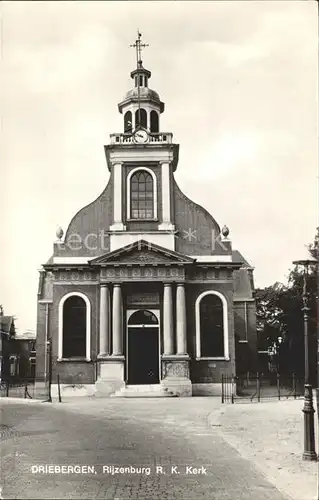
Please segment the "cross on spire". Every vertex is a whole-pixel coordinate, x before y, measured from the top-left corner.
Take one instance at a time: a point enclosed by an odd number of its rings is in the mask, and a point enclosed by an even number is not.
[[[138,29],[138,36],[134,44],[131,44],[130,47],[132,47],[136,48],[136,55],[137,63],[137,67],[141,67],[142,63],[141,54],[142,48],[148,47],[150,45],[143,43],[141,43],[141,39],[142,35]]]

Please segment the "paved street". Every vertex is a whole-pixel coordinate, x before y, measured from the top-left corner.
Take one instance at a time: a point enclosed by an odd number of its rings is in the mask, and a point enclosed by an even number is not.
[[[218,399],[209,398],[116,399],[76,401],[57,404],[1,401],[1,427],[2,431],[1,454],[2,499],[65,499],[147,499],[272,500],[286,500],[284,496],[275,489],[251,463],[240,457],[238,453],[223,440],[214,424],[213,416],[220,404]],[[32,468],[45,465],[94,466],[94,470],[89,473],[32,473]],[[129,472],[110,474],[111,469],[102,469],[112,465],[126,467],[145,467],[140,473]]]
[[[218,421],[220,430],[223,438],[238,450],[241,456],[253,462],[265,475],[271,483],[294,500],[318,500],[318,462],[302,460],[302,455],[304,443],[303,407],[304,403],[303,399],[297,400],[291,399],[279,401],[270,401],[254,404],[247,404],[223,405]],[[318,421],[316,412],[315,419],[316,450],[318,451]]]

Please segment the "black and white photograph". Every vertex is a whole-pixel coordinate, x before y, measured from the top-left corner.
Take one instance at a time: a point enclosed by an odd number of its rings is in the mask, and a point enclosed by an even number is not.
[[[318,500],[319,349],[318,1],[314,0],[133,0],[5,1],[0,2],[0,163],[1,167],[0,364],[0,499],[143,500]]]

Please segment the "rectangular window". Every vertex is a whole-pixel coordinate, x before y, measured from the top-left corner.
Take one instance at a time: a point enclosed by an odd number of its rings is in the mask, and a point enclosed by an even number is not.
[[[10,376],[16,376],[16,358],[15,356],[11,356],[10,359]]]
[[[35,377],[36,371],[36,358],[32,357],[29,360],[30,365],[29,368],[29,374],[32,379],[36,378]]]
[[[130,191],[131,212],[130,216],[134,219],[150,219],[154,217],[154,203],[153,180],[150,174],[144,170],[140,170],[132,177],[130,185]]]

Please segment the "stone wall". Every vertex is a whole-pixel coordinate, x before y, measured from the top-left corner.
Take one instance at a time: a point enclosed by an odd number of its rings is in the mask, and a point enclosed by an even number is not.
[[[187,311],[187,325],[188,351],[191,358],[190,367],[191,379],[193,383],[213,382],[212,383],[221,382],[221,374],[230,374],[235,372],[235,347],[234,338],[233,297],[232,280],[228,282],[222,283],[204,283],[188,284],[186,289]],[[203,291],[215,290],[223,294],[227,300],[228,306],[229,349],[230,360],[196,360],[196,331],[195,308],[195,302],[198,297]]]
[[[59,279],[53,290],[53,304],[38,304],[37,353],[37,372],[44,372],[45,330],[45,322],[46,306],[49,311],[49,336],[52,336],[53,382],[56,381],[56,376],[59,372],[61,383],[72,384],[88,384],[96,382],[95,363],[99,349],[99,300],[100,288],[98,283],[85,284],[81,281],[72,283],[63,283]],[[185,284],[186,296],[187,326],[187,347],[190,358],[190,376],[193,383],[201,384],[206,383],[220,383],[222,374],[235,374],[235,347],[234,330],[239,331],[241,339],[245,332],[243,328],[244,308],[242,303],[235,303],[236,314],[234,323],[233,294],[233,282],[227,269],[220,275],[220,281],[198,280],[198,282]],[[230,360],[196,360],[196,334],[195,303],[197,298],[201,293],[209,290],[217,291],[224,295],[227,301],[228,305],[229,349]],[[90,301],[91,307],[91,361],[57,361],[58,353],[58,336],[59,302],[65,294],[76,291],[84,293]],[[162,283],[150,283],[141,288],[138,283],[123,284],[123,294],[124,312],[126,308],[126,292],[131,297],[135,297],[130,307],[143,308],[143,303],[138,304],[137,290],[141,289],[145,293],[150,285],[152,294],[147,298],[153,303],[145,304],[147,308],[160,308],[161,322],[160,326],[161,346],[163,346],[163,336]],[[256,337],[254,307],[254,302],[247,302],[248,328],[248,338],[247,349],[252,352],[249,358],[253,360]],[[176,285],[173,283],[174,339],[176,339]],[[126,314],[123,316],[123,334],[126,335]],[[124,353],[126,343],[124,338]]]

